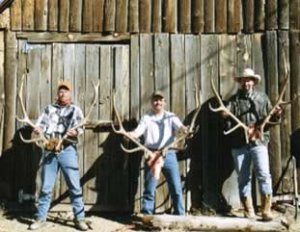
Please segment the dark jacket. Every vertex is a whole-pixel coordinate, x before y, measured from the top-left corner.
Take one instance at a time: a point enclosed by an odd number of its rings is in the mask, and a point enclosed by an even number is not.
[[[268,97],[265,93],[255,90],[254,89],[251,93],[247,93],[243,90],[239,89],[236,94],[235,94],[228,100],[227,104],[227,108],[245,124],[248,126],[253,125],[260,126],[261,124],[272,109],[272,105]],[[231,144],[233,148],[237,148],[242,146],[246,144],[246,141],[243,129],[239,128],[231,134],[230,133],[231,139]],[[264,128],[263,138],[251,143],[254,144],[263,144],[267,145],[269,141],[269,137],[268,125]],[[231,128],[236,124],[231,120],[226,120],[226,130]],[[271,121],[278,121],[279,118],[272,117]]]

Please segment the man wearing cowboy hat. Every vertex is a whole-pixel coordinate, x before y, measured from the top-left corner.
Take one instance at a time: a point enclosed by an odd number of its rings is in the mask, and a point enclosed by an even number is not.
[[[266,94],[255,89],[256,85],[261,81],[261,77],[254,72],[251,68],[246,68],[241,75],[234,77],[235,80],[240,86],[237,92],[229,99],[227,107],[242,123],[249,127],[248,133],[249,141],[247,142],[245,138],[245,134],[242,129],[238,129],[231,134],[231,151],[233,158],[236,171],[238,175],[238,179],[239,193],[241,201],[245,210],[244,213],[245,217],[251,218],[255,218],[255,214],[252,202],[251,193],[251,182],[252,172],[251,168],[253,163],[256,178],[257,177],[262,203],[261,207],[262,215],[262,219],[265,221],[270,221],[273,217],[271,211],[272,183],[269,165],[268,145],[269,139],[269,132],[267,127],[261,136],[257,137],[257,129],[270,112],[272,108],[269,98]],[[271,121],[279,121],[282,110],[279,107],[272,116]],[[231,128],[235,125],[232,121],[226,120],[227,125]],[[223,117],[229,119],[228,114],[222,113]]]

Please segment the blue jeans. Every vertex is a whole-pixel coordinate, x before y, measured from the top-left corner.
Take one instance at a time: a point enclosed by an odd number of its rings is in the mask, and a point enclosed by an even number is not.
[[[56,177],[60,167],[68,188],[69,192],[73,210],[74,216],[76,220],[84,219],[85,215],[81,188],[80,183],[80,178],[78,160],[77,153],[75,147],[71,145],[69,145],[57,155],[52,153],[45,154],[42,164],[42,172],[41,174],[42,184],[38,202],[38,207],[37,211],[36,218],[40,220],[46,220],[51,201],[52,193]]]
[[[168,151],[164,160],[164,164],[162,170],[167,182],[171,197],[174,209],[174,215],[184,215],[185,211],[184,211],[182,191],[181,181],[180,177],[178,164],[176,154],[174,151]],[[153,176],[147,164],[145,163],[145,167],[144,178],[145,179],[144,186],[144,190],[142,202],[142,214],[154,214],[155,208],[155,192],[158,181]]]
[[[232,152],[233,160],[234,158],[235,169],[238,175],[238,181],[239,191],[240,197],[246,197],[251,196],[251,186],[252,166],[252,162],[256,177],[258,181],[260,194],[272,194],[272,183],[269,165],[269,157],[267,147],[264,145],[252,145],[248,144],[238,149],[233,149]]]

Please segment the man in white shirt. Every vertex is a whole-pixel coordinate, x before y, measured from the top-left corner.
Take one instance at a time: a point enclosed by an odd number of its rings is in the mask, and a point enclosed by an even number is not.
[[[132,136],[136,138],[144,135],[145,146],[153,152],[149,159],[146,160],[144,176],[145,181],[144,184],[144,190],[142,204],[142,213],[148,215],[154,214],[155,208],[155,191],[161,170],[162,171],[167,181],[174,209],[173,213],[176,215],[183,215],[184,213],[182,190],[180,175],[176,154],[174,150],[167,150],[164,159],[162,156],[162,149],[173,142],[175,138],[175,132],[181,129],[186,131],[186,127],[182,123],[178,117],[173,113],[165,110],[166,102],[163,93],[159,91],[155,91],[151,96],[151,111],[143,115],[136,129],[128,133]]]

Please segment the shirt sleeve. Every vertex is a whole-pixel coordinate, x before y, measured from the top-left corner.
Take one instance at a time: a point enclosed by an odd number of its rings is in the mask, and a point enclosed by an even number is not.
[[[175,131],[182,127],[183,125],[183,124],[179,118],[175,115],[173,115],[172,118],[172,127],[174,131]]]
[[[81,122],[84,118],[82,110],[78,107],[75,107],[75,109],[73,117],[73,123],[72,127],[74,127],[80,123],[81,123]],[[83,129],[84,128],[81,127],[77,128],[77,130],[78,134],[82,134],[83,133]]]
[[[35,125],[38,127],[42,128],[43,132],[45,132],[47,128],[47,126],[49,123],[49,107],[47,106],[43,111],[41,115],[39,117]]]
[[[138,125],[135,130],[132,131],[134,134],[136,138],[138,138],[144,134],[147,128],[147,120],[145,116],[143,116],[140,121]]]

